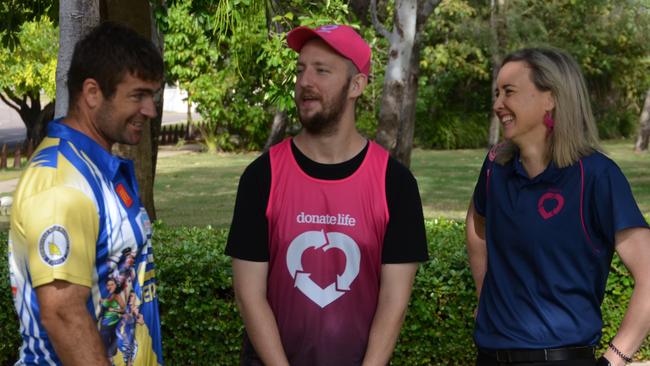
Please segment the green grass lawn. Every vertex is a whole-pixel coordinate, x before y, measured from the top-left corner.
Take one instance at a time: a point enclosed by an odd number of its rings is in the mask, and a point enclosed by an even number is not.
[[[9,180],[16,178],[19,178],[21,173],[22,173],[22,169],[8,168],[4,168],[6,169],[0,169],[0,181]],[[13,158],[11,158],[10,160],[9,158],[8,166],[13,166]],[[26,161],[24,161],[24,164],[26,164]]]
[[[222,154],[218,155],[196,154],[159,158],[155,189],[155,196],[158,218],[171,225],[211,225],[215,227],[229,227],[236,195],[238,179],[245,168],[258,154],[250,153],[247,154]],[[463,220],[486,151],[481,149],[442,151],[416,149],[413,153],[412,162],[412,169],[418,181],[422,199],[425,217],[432,218],[441,216]],[[619,164],[629,180],[638,203],[643,213],[650,213],[650,154],[634,154],[631,148],[633,144],[629,141],[610,141],[604,144],[608,154]]]
[[[474,186],[486,153],[484,149],[472,150],[423,150],[417,149],[413,151],[411,169],[418,182],[425,217],[429,218],[442,217],[457,219],[464,219],[470,198],[473,194]]]
[[[172,226],[183,225],[228,227],[231,220],[239,177],[247,165],[256,157],[259,153],[209,155],[204,153],[185,154],[159,158],[155,187],[155,201],[158,218]],[[422,199],[424,213],[426,218],[445,217],[456,219],[463,219],[476,181],[479,170],[486,153],[484,149],[468,150],[453,150],[441,151],[415,149],[412,158],[412,169],[418,181]],[[650,213],[650,153],[636,154],[632,152],[632,142],[627,140],[609,141],[604,144],[607,153],[619,164],[629,181],[638,204],[644,213]],[[22,171],[10,168],[0,170],[0,181],[17,178]]]
[[[256,157],[259,153],[233,154],[223,154],[213,155],[205,153],[193,153],[189,154],[162,158],[158,160],[156,177],[154,189],[157,218],[170,225],[190,225],[199,226],[212,225],[216,227],[228,227],[231,221],[239,177],[247,165]]]

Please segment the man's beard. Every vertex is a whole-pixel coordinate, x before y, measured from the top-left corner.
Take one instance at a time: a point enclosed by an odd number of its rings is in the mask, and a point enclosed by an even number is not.
[[[345,104],[347,100],[347,92],[352,78],[349,78],[338,94],[339,97],[334,100],[331,104],[327,103],[321,99],[322,107],[322,111],[316,113],[310,117],[302,117],[299,110],[299,118],[302,125],[309,134],[316,135],[330,134],[334,133],[344,111]]]

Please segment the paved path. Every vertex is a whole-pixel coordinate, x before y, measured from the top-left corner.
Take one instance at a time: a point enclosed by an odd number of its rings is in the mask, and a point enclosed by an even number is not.
[[[1,181],[0,182],[0,194],[5,193],[10,193],[14,191],[16,186],[18,182],[18,178],[17,178],[9,180]]]

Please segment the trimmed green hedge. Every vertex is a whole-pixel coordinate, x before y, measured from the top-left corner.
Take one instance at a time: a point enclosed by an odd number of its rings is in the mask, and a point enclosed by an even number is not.
[[[7,232],[0,230],[0,365],[8,366],[13,364],[17,358],[20,344],[20,337],[18,331],[18,325],[16,313],[14,308],[9,279],[7,247]]]
[[[157,225],[155,229],[157,274],[159,283],[158,292],[160,301],[165,358],[167,365],[237,365],[243,327],[235,305],[231,285],[230,259],[223,255],[227,231],[208,228],[173,228]],[[426,222],[431,260],[421,266],[418,272],[408,314],[393,359],[394,365],[468,365],[473,363],[475,352],[472,339],[473,313],[476,303],[473,285],[464,247],[464,224],[445,220],[435,220]],[[608,282],[604,306],[604,341],[611,338],[622,317],[634,283],[616,256]],[[10,294],[6,259],[0,263],[0,313],[0,365],[8,365],[15,360],[19,345],[16,319]],[[650,345],[647,341],[637,355],[638,359],[650,359]],[[6,258],[6,245],[0,245],[0,256]],[[0,243],[6,243],[6,233],[0,231]]]

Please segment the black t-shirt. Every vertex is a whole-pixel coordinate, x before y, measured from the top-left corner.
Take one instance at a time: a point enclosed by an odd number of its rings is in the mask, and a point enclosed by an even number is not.
[[[382,263],[405,263],[426,261],[428,256],[425,229],[420,196],[416,180],[406,167],[391,157],[388,161],[386,175],[386,197],[390,217],[385,233],[382,257]],[[240,179],[234,212],[226,249],[226,255],[245,260],[264,262],[269,261],[268,230],[268,222],[265,214],[270,193],[271,181],[271,166],[268,152],[260,156],[247,167]],[[308,158],[291,142],[292,152],[300,168],[308,175],[314,178],[326,180],[336,180],[343,179],[353,174],[362,163],[368,150],[368,145],[358,154],[350,160],[336,164],[321,164]]]

